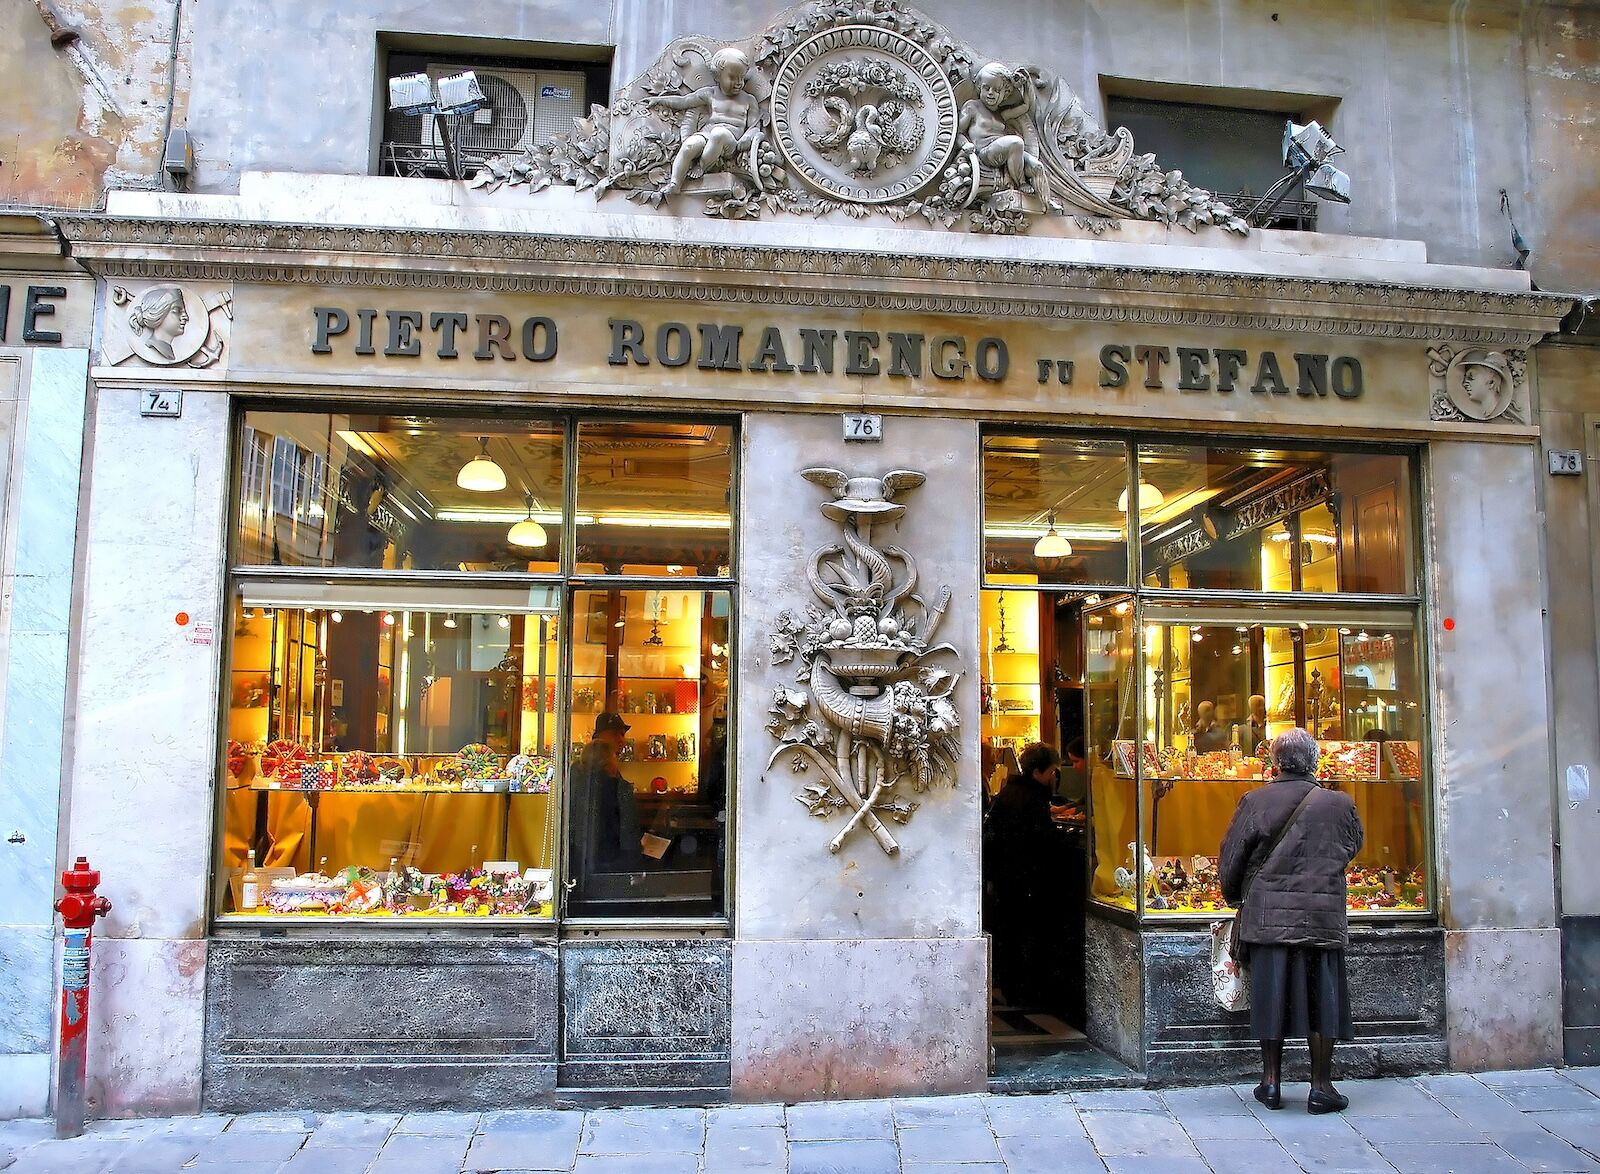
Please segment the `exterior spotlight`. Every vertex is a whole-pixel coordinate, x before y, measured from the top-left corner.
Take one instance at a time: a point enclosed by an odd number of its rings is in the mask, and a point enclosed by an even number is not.
[[[1036,542],[1033,552],[1037,558],[1063,558],[1071,555],[1073,549],[1069,541],[1058,533],[1055,527],[1055,517],[1053,509],[1047,516],[1047,532]]]
[[[1248,218],[1259,225],[1266,221],[1290,191],[1297,187],[1323,200],[1348,204],[1350,200],[1350,176],[1328,163],[1331,158],[1343,153],[1342,149],[1315,120],[1303,125],[1287,120],[1283,143],[1283,164],[1293,170],[1276,182],[1248,213]]]
[[[455,180],[464,179],[459,152],[458,133],[452,121],[479,110],[488,102],[473,71],[439,79],[436,93],[433,81],[425,72],[389,78],[389,105],[391,110],[410,116],[431,115],[440,135],[448,174]]]
[[[487,437],[479,436],[480,452],[472,457],[459,471],[456,481],[459,487],[476,492],[496,492],[506,488],[507,481],[503,470],[490,457],[487,450]]]

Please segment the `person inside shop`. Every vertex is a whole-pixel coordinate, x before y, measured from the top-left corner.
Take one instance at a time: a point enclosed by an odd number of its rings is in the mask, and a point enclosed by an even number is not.
[[[1241,744],[1246,754],[1254,755],[1266,743],[1270,741],[1268,733],[1268,717],[1265,697],[1259,693],[1249,696],[1247,720],[1245,724],[1244,739]]]
[[[1349,1103],[1331,1081],[1334,1042],[1354,1037],[1345,958],[1348,937],[1346,871],[1363,841],[1362,824],[1349,795],[1322,787],[1315,778],[1319,747],[1309,731],[1294,727],[1271,742],[1274,781],[1241,797],[1220,848],[1219,879],[1224,899],[1236,908],[1236,936],[1247,950],[1251,984],[1250,1027],[1260,1043],[1263,1073],[1253,1096],[1269,1109],[1282,1109],[1281,1066],[1284,1038],[1307,1038],[1311,1061],[1309,1113],[1341,1112]]]
[[[1059,769],[1059,779],[1055,791],[1056,801],[1081,809],[1085,806],[1089,776],[1084,739],[1080,736],[1069,740],[1064,749],[1065,757]]]
[[[994,983],[1010,1006],[1036,1006],[1046,1001],[1050,960],[1046,912],[1054,895],[1060,869],[1059,850],[1061,839],[1051,817],[1051,805],[1062,763],[1055,748],[1037,742],[1026,747],[1019,757],[1019,770],[1011,774],[991,804],[984,823],[983,858],[986,885],[989,890],[989,929],[993,942]]]
[[[1201,753],[1228,749],[1228,731],[1218,723],[1216,715],[1216,704],[1211,701],[1200,701],[1196,707],[1192,738],[1194,749]]]
[[[641,870],[646,862],[641,847],[641,832],[637,800],[631,784],[622,774],[619,754],[629,726],[617,712],[608,711],[597,715],[592,738],[571,772],[570,785],[576,825],[583,829],[591,872],[628,872]]]

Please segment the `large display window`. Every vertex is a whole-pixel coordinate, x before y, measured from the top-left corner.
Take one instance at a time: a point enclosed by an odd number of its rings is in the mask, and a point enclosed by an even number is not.
[[[216,909],[221,919],[551,922],[564,912],[591,917],[723,917],[730,761],[726,723],[734,592],[731,572],[732,430],[727,424],[672,420],[482,419],[258,410],[243,413],[227,650]]]
[[[1216,880],[1217,851],[1240,795],[1268,781],[1267,743],[1289,727],[1306,728],[1323,748],[1318,778],[1353,795],[1367,838],[1348,876],[1351,912],[1366,915],[1416,914],[1431,910],[1429,738],[1427,693],[1416,584],[1414,460],[1406,453],[1130,443],[1120,528],[1140,538],[1127,546],[1134,590],[1103,582],[1074,588],[1061,579],[1058,557],[1041,533],[1077,526],[1105,504],[1073,480],[1083,465],[1075,442],[990,436],[985,447],[986,502],[1019,501],[1019,451],[1067,461],[1067,473],[1044,468],[1026,480],[1042,488],[993,526],[985,515],[986,571],[983,603],[985,754],[998,760],[1038,737],[1070,747],[1081,735],[1092,835],[1090,894],[1094,902],[1154,919],[1213,915],[1225,909]],[[1032,568],[1013,533],[1041,532]]]

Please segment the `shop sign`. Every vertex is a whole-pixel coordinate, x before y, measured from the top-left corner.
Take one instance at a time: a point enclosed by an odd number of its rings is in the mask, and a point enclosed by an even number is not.
[[[0,344],[18,342],[29,345],[52,345],[64,342],[61,330],[53,329],[57,312],[66,302],[68,291],[67,286],[52,284],[22,284],[0,283]]]
[[[1018,366],[1039,384],[1073,386],[1085,356],[1094,385],[1115,390],[1138,380],[1146,390],[1202,393],[1359,399],[1366,389],[1361,359],[1349,354],[1173,346],[1154,339],[1107,343],[1088,356],[1020,354],[1003,336],[732,323],[645,322],[632,317],[607,318],[605,366],[629,368],[681,368],[775,375],[1004,382]],[[493,365],[508,362],[554,363],[560,353],[560,322],[547,314],[514,318],[502,314],[328,306],[312,306],[311,353],[408,359],[427,356]],[[578,364],[598,364],[599,355],[579,355]]]

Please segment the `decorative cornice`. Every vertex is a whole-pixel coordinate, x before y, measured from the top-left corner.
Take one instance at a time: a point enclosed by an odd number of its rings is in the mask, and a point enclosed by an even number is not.
[[[168,279],[607,296],[635,299],[856,308],[922,313],[1182,325],[1380,338],[1441,339],[1530,346],[1557,328],[1572,299],[1543,293],[1437,288],[1363,281],[1012,259],[713,243],[639,241],[594,237],[88,215],[59,218],[74,258],[99,277]]]

